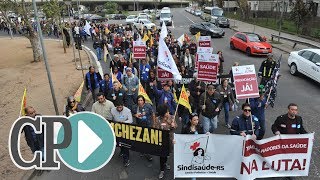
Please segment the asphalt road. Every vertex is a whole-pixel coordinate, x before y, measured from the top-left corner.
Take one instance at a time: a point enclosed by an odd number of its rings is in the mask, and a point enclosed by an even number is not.
[[[287,63],[288,54],[273,48],[274,57],[279,57],[282,53],[281,76],[278,87],[278,95],[274,108],[267,108],[266,113],[267,129],[265,138],[273,135],[270,128],[276,117],[287,112],[287,105],[292,102],[299,104],[299,114],[303,117],[305,129],[309,132],[316,132],[309,176],[307,177],[298,177],[293,179],[320,179],[320,153],[319,134],[320,124],[319,120],[320,102],[320,84],[303,76],[294,76],[290,75]],[[113,158],[106,166],[98,171],[91,173],[77,173],[64,166],[61,162],[61,169],[58,171],[45,172],[42,176],[36,177],[33,179],[42,180],[71,179],[118,179],[143,180],[158,179],[159,169],[159,158],[155,156],[152,162],[148,162],[145,158],[140,157],[138,153],[130,152],[130,167],[123,168],[122,159],[119,155],[119,150],[117,149]],[[230,29],[225,29],[225,38],[212,38],[212,46],[215,51],[222,50],[225,60],[224,66],[225,72],[229,72],[232,65],[236,61],[243,65],[247,65],[254,64],[257,71],[261,63],[266,57],[248,57],[242,52],[234,50],[230,50],[229,45],[229,38],[233,35],[234,31]],[[190,24],[203,21],[201,19],[190,14],[179,8],[172,10],[174,23],[170,28],[176,38],[186,32],[190,36],[189,28]],[[222,115],[219,119],[219,126],[216,133],[223,134],[229,134],[228,130],[223,126],[224,118]],[[173,170],[166,171],[164,179],[173,179]],[[242,112],[238,112],[231,112],[231,119]],[[93,42],[89,41],[84,44],[91,48]],[[107,65],[103,62],[104,70],[109,69]],[[171,167],[173,167],[173,157],[170,158]],[[124,23],[124,21],[115,21],[119,23]],[[159,25],[158,20],[156,25]]]

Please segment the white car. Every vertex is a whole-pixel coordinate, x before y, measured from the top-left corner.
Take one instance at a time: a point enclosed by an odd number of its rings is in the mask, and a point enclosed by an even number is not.
[[[146,13],[140,13],[139,12],[138,17],[147,16],[149,20],[150,18],[151,20],[151,15],[150,15]]]
[[[201,16],[202,15],[202,11],[200,10],[195,10],[194,15],[197,16]]]
[[[126,24],[133,24],[136,18],[136,15],[129,15],[126,19]]]
[[[156,25],[148,20],[144,19],[140,19],[134,22],[134,27],[135,27],[139,29],[142,27],[144,27],[148,29],[149,30],[151,29]]]
[[[320,49],[303,49],[303,50],[291,52],[288,59],[288,64],[290,68],[290,72],[292,75],[296,75],[299,73],[301,73],[320,83]]]

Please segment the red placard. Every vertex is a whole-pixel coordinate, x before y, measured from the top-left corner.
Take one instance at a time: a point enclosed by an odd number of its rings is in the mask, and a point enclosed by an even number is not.
[[[248,65],[244,66],[238,66],[232,67],[232,69],[234,80],[236,95],[237,99],[242,99],[259,97],[259,93],[257,80],[256,76],[255,69],[254,65]]]
[[[199,82],[200,81],[215,82],[217,81],[217,77],[218,63],[219,57],[217,54],[205,53],[203,54],[199,54],[198,57],[198,73],[197,73]]]
[[[173,76],[173,74],[165,70],[158,67],[157,70],[157,74],[159,82],[160,81],[165,81],[174,79]]]
[[[200,36],[199,41],[199,47],[211,47],[211,37],[209,36]]]
[[[146,46],[144,42],[138,41],[134,41],[133,46],[133,58],[138,59],[145,59],[146,57]]]

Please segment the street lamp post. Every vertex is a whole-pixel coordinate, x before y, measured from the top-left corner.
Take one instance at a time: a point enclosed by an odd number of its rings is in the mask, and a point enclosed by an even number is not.
[[[41,28],[38,16],[37,8],[35,0],[32,0],[33,7],[34,11],[34,14],[37,25],[37,27],[39,35],[41,47],[43,54],[45,65],[49,82],[51,93],[55,110],[57,116],[59,113],[56,99],[55,94],[51,77],[50,68],[48,64],[46,52],[43,41],[42,29]]]

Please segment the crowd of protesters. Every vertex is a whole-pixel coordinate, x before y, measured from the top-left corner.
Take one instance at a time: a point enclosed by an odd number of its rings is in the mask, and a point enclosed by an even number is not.
[[[260,98],[251,98],[241,106],[242,113],[231,120],[229,112],[236,111],[239,104],[235,94],[232,73],[225,73],[227,68],[223,67],[225,60],[221,51],[217,51],[220,61],[218,74],[226,76],[217,83],[207,83],[197,80],[195,57],[197,50],[197,44],[195,39],[185,36],[184,42],[178,42],[169,30],[165,42],[169,49],[183,78],[191,80],[185,84],[189,98],[189,102],[192,108],[192,114],[186,107],[177,104],[183,82],[172,80],[158,81],[157,76],[158,43],[160,36],[160,28],[147,29],[142,27],[133,27],[129,25],[94,23],[88,24],[84,22],[77,22],[71,26],[77,49],[81,47],[81,43],[91,38],[99,61],[103,60],[110,66],[111,72],[100,75],[92,65],[85,77],[85,88],[92,94],[93,100],[92,111],[109,120],[127,123],[134,123],[142,126],[158,128],[168,130],[173,133],[175,129],[179,128],[183,134],[203,134],[215,133],[218,126],[218,120],[224,119],[224,126],[230,130],[230,134],[243,136],[250,135],[259,140],[263,138],[266,130],[265,123],[265,109],[268,104],[264,86],[265,77],[259,88]],[[273,134],[292,134],[307,133],[303,128],[301,117],[297,115],[297,105],[292,103],[288,107],[288,113],[278,117],[272,128]],[[133,41],[144,40],[147,46],[145,59],[133,59]],[[67,103],[65,115],[69,116],[84,109],[72,96],[67,99]],[[165,174],[165,169],[170,170],[166,157],[160,157],[160,168],[159,179],[163,178]],[[130,151],[125,147],[121,147],[121,154],[125,168],[130,165]],[[138,94],[140,82],[153,104],[147,103],[145,97]],[[299,129],[282,125],[293,123],[299,124]],[[269,77],[272,70],[261,67],[261,71],[265,71],[262,76],[267,72]],[[154,160],[152,156],[147,154],[140,154],[150,161]],[[234,67],[240,64],[234,61]],[[267,57],[271,59],[272,55]]]

